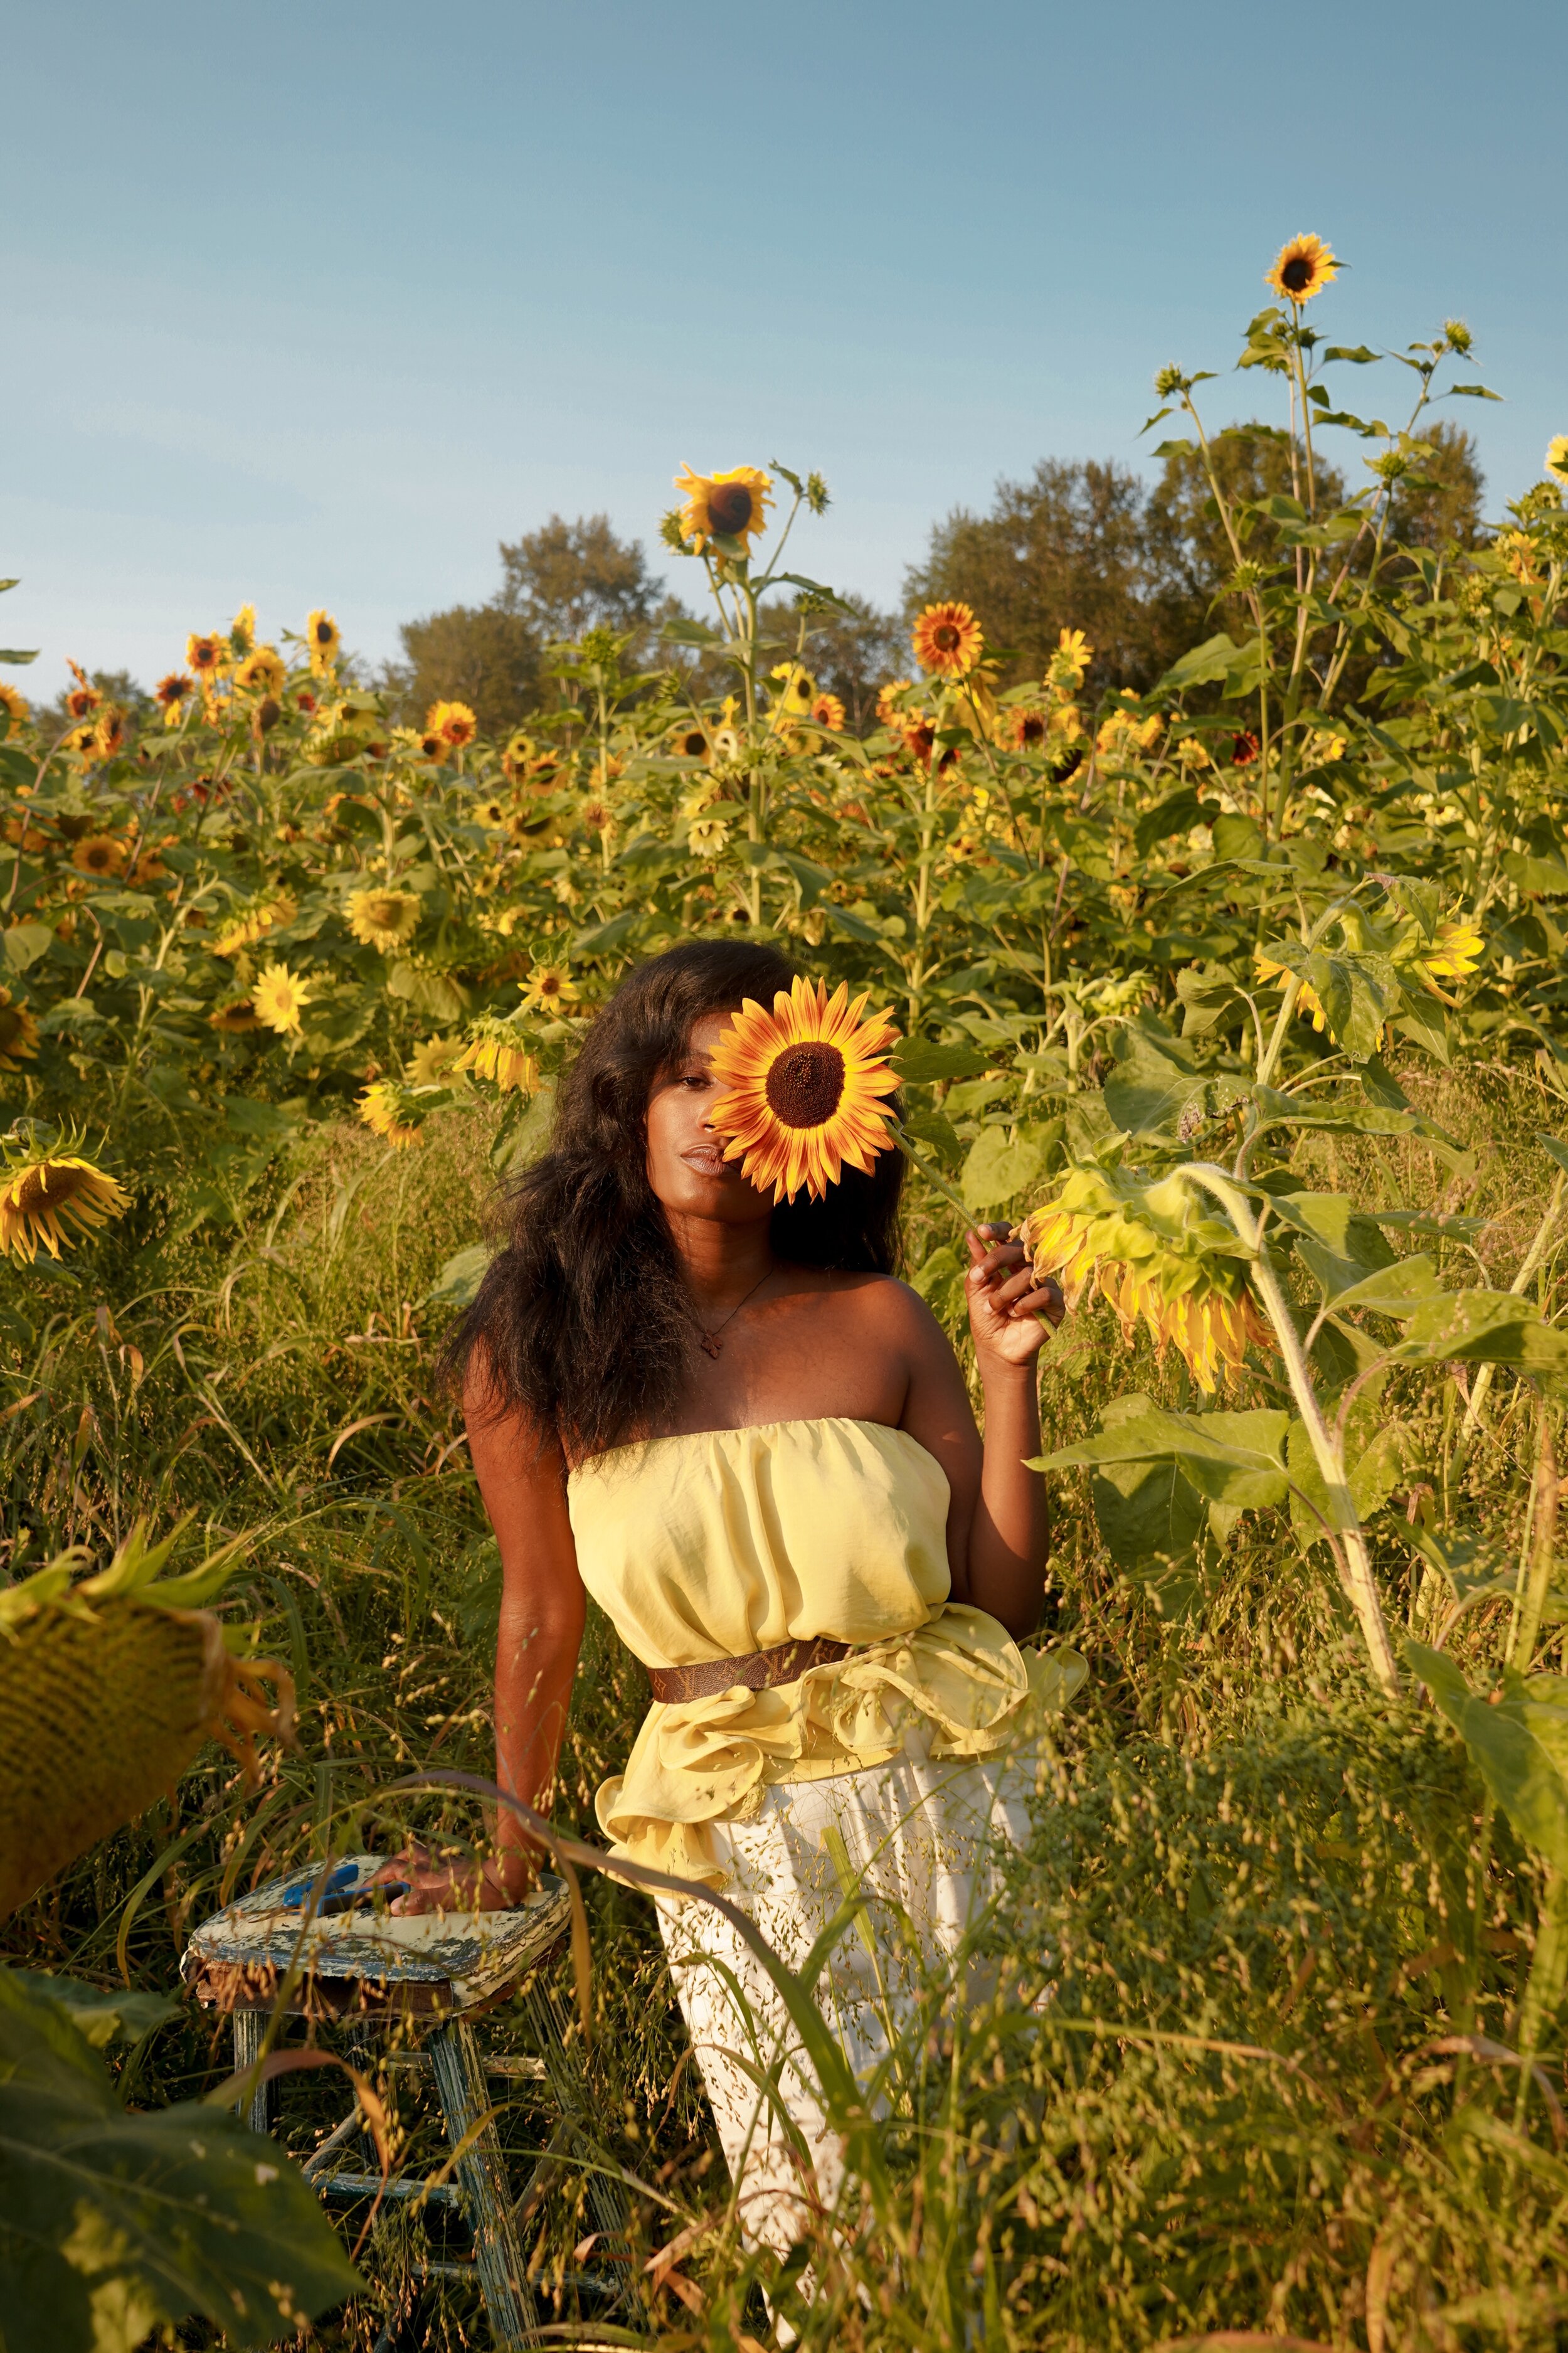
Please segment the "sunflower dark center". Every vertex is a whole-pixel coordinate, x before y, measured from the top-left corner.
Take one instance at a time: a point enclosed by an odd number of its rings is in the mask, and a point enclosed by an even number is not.
[[[1284,265],[1281,271],[1282,282],[1291,294],[1300,294],[1310,282],[1313,275],[1313,263],[1309,257],[1296,256]]]
[[[767,1073],[765,1091],[768,1103],[783,1125],[795,1130],[823,1126],[837,1110],[845,1089],[845,1060],[837,1047],[818,1039],[789,1046],[773,1060]]]
[[[334,634],[331,623],[321,622],[317,624],[315,631],[315,642],[323,648],[331,644]]]
[[[954,625],[948,621],[939,625],[932,632],[932,641],[938,649],[944,652],[950,652],[956,649],[960,642],[960,632]]]
[[[1026,717],[1022,723],[1021,732],[1022,741],[1026,744],[1038,744],[1043,738],[1046,731],[1044,720],[1032,714]]]
[[[744,530],[752,521],[753,499],[752,491],[744,484],[731,483],[715,487],[709,501],[710,516],[717,530],[728,535],[734,535]]]
[[[50,1162],[27,1169],[14,1197],[14,1207],[23,1217],[36,1217],[46,1208],[58,1209],[68,1204],[85,1187],[87,1173]]]

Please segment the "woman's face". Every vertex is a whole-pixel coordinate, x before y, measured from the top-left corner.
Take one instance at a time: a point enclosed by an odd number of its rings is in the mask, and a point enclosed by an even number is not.
[[[704,1015],[693,1026],[683,1060],[655,1080],[647,1114],[647,1175],[654,1194],[668,1212],[737,1224],[764,1219],[771,1214],[771,1196],[741,1176],[739,1163],[723,1159],[724,1145],[708,1125],[713,1103],[725,1089],[710,1070],[711,1049],[731,1017],[725,1012]]]

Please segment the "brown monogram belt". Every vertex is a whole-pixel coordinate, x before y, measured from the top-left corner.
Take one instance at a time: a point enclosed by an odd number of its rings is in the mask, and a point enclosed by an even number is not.
[[[855,1646],[827,1637],[793,1641],[763,1651],[679,1667],[647,1670],[654,1700],[666,1704],[677,1704],[716,1694],[739,1685],[754,1691],[794,1682],[811,1669],[847,1657]]]

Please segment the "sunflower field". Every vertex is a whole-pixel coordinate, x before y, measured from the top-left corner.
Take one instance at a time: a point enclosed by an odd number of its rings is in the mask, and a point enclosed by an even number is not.
[[[924,2035],[890,2052],[875,2115],[846,2110],[846,2200],[785,2266],[745,2251],[643,1899],[594,1877],[584,2042],[599,2139],[591,2164],[556,2170],[524,2217],[532,2290],[555,2342],[860,2348],[1557,2347],[1568,2324],[1568,1579],[1554,1559],[1567,1356],[1568,438],[1477,548],[1406,543],[1391,524],[1446,402],[1483,397],[1462,322],[1387,353],[1328,341],[1334,256],[1311,237],[1283,248],[1238,357],[1270,394],[1291,491],[1213,501],[1235,563],[1219,626],[1145,692],[1086,693],[1093,647],[1073,628],[1025,685],[967,605],[929,605],[864,736],[813,673],[814,639],[843,605],[805,568],[826,486],[777,463],[680,476],[662,541],[708,617],[670,622],[655,669],[608,629],[550,649],[556,703],[498,743],[455,701],[395,724],[323,610],[266,638],[251,608],[191,638],[140,718],[78,673],[63,730],[0,684],[0,2258],[6,2348],[274,2342],[306,2323],[341,2347],[489,2342],[477,2297],[424,2272],[406,2213],[339,2241],[287,2156],[259,2169],[229,2101],[227,2039],[173,1990],[189,1929],[236,1891],[404,1834],[481,1841],[478,1803],[389,1788],[419,1768],[493,1769],[488,1700],[500,1571],[436,1354],[486,1265],[488,1201],[547,1137],[554,1083],[595,1008],[637,958],[692,935],[757,935],[888,1015],[910,1159],[906,1275],[962,1342],[964,1218],[1007,1219],[1075,1308],[1040,1359],[1055,1541],[1045,1639],[1081,1651],[1091,1677],[1041,1769],[1037,1837],[983,1935],[994,1993],[975,2006],[933,1982]],[[562,1761],[555,1820],[594,1840],[593,1788],[624,1756],[647,1696],[642,1672],[594,1621]],[[440,2153],[389,2068],[363,2084],[398,2169],[427,2175]],[[1150,426],[1208,465],[1203,373],[1168,366]],[[626,2242],[592,2254],[595,2167],[630,2200]],[[288,2149],[308,2158],[331,2105],[316,2074],[290,2095]],[[521,2075],[500,2107],[520,2165],[542,2130]],[[1361,487],[1323,497],[1327,449]]]

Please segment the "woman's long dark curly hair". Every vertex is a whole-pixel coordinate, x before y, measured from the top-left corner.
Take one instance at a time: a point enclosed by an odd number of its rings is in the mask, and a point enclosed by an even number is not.
[[[794,978],[793,966],[776,949],[759,944],[704,940],[674,947],[635,968],[599,1012],[562,1082],[550,1148],[504,1190],[497,1220],[504,1243],[444,1351],[448,1370],[458,1376],[477,1359],[497,1410],[522,1410],[542,1432],[554,1431],[571,1462],[643,1435],[672,1409],[701,1328],[647,1167],[646,1112],[658,1074],[679,1066],[695,1023],[707,1013],[736,1010],[747,996],[768,1005]],[[770,1240],[780,1261],[849,1271],[891,1273],[897,1261],[903,1155],[892,1148],[878,1156],[868,1176],[848,1168],[821,1201],[803,1195],[773,1209]]]

